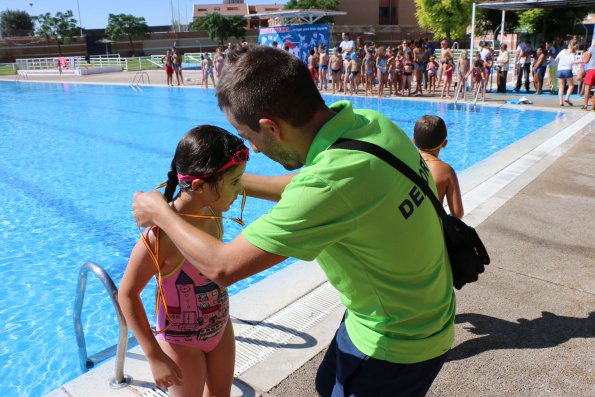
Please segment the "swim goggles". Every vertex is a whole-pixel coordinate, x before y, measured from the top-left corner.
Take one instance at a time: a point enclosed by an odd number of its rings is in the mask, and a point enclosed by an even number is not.
[[[247,162],[249,158],[249,149],[246,147],[242,147],[235,152],[231,157],[229,161],[217,170],[211,173],[200,175],[190,175],[177,173],[178,180],[183,181],[189,183],[197,179],[205,179],[212,176],[222,172],[236,165],[242,164]]]

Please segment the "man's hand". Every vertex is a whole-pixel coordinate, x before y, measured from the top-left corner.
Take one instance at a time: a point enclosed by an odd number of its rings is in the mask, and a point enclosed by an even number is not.
[[[167,211],[169,208],[164,198],[160,192],[156,190],[148,192],[139,192],[135,193],[132,207],[135,219],[140,227],[146,227],[155,225],[157,216],[163,211]]]

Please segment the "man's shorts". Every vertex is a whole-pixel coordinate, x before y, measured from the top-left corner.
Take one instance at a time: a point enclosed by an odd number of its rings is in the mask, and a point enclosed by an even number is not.
[[[557,73],[557,78],[560,79],[569,79],[573,77],[572,70],[558,70]]]
[[[373,358],[361,353],[352,343],[342,322],[323,359],[316,377],[316,389],[322,397],[345,397],[349,396],[366,397],[395,396],[424,397],[445,362],[447,353],[435,358],[415,364],[399,364]]]
[[[595,69],[589,69],[588,71],[587,69],[586,75],[584,79],[584,84],[587,85],[591,86],[595,85]]]

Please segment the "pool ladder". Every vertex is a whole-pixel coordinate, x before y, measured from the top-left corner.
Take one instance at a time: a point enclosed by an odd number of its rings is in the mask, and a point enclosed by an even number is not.
[[[147,79],[147,83],[150,84],[150,79],[148,73],[144,71],[140,71],[136,73],[130,86],[134,88],[135,88],[139,87],[141,83],[145,85],[144,77],[145,79],[145,75]]]
[[[114,377],[110,382],[110,387],[116,389],[122,388],[128,386],[131,380],[129,376],[124,375],[124,367],[125,355],[128,345],[128,327],[117,300],[117,289],[112,279],[102,267],[92,262],[85,262],[79,271],[74,309],[73,317],[79,355],[80,367],[83,373],[87,372],[91,368],[97,363],[113,356],[114,350],[114,346],[108,348],[89,357],[87,354],[86,344],[82,325],[81,316],[88,271],[93,272],[103,284],[107,291],[111,299],[116,312],[119,324],[119,338],[117,346],[115,373]]]

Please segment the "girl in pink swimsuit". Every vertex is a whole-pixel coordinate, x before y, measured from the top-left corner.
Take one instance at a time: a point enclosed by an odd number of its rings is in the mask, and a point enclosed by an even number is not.
[[[235,357],[235,345],[233,329],[230,321],[227,289],[219,286],[200,273],[197,268],[187,261],[165,233],[154,227],[145,231],[133,250],[119,288],[118,300],[126,319],[148,359],[156,386],[168,388],[170,396],[229,396],[233,379]],[[240,182],[250,152],[239,138],[218,127],[204,125],[191,129],[178,144],[168,175],[168,181],[160,186],[165,186],[165,198],[173,209],[183,215],[194,226],[220,239],[223,234],[221,213],[227,211],[238,195],[244,193]],[[153,275],[157,282],[157,310],[156,338],[151,329],[140,295]],[[236,222],[243,224],[241,217]]]

